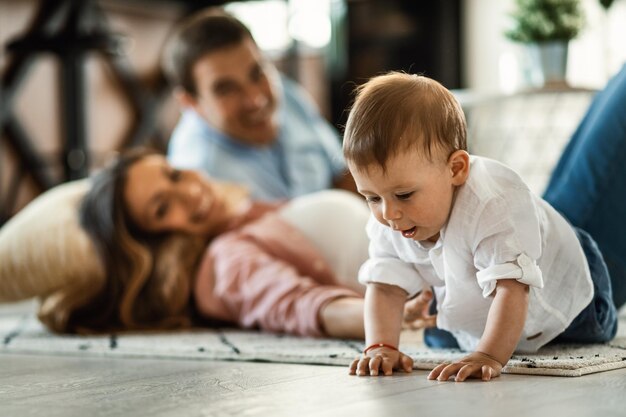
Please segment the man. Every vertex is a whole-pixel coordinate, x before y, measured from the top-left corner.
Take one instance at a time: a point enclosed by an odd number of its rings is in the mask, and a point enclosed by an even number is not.
[[[278,74],[274,67],[263,57],[250,32],[240,21],[219,9],[209,9],[185,20],[170,38],[164,56],[164,67],[175,87],[175,95],[183,110],[182,116],[169,142],[168,157],[174,166],[203,170],[213,177],[249,185],[253,197],[263,200],[285,199],[335,186],[349,189],[353,187],[343,159],[339,140],[335,131],[321,116],[299,86]]]

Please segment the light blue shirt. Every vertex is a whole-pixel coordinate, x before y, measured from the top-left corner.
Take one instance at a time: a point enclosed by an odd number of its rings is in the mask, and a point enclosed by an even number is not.
[[[185,110],[173,133],[168,146],[168,159],[175,167],[201,170],[215,178],[244,184],[250,187],[253,198],[264,200],[275,200],[293,197],[333,187],[333,179],[345,171],[346,165],[343,158],[341,146],[337,133],[319,113],[311,101],[297,84],[281,76],[283,95],[280,100],[278,112],[279,120],[279,137],[270,147],[259,147],[245,144],[230,137],[212,127],[199,115],[191,109]]]

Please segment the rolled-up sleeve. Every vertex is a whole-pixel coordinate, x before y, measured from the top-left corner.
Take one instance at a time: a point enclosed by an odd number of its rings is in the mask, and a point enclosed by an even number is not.
[[[538,288],[543,288],[544,285],[542,273],[536,262],[526,254],[521,253],[515,261],[491,266],[477,273],[478,283],[482,290],[484,297],[488,297],[495,289],[497,280],[502,279],[515,279],[520,282],[527,285]]]
[[[369,258],[361,267],[359,273],[359,282],[365,284],[374,282],[397,286],[405,290],[410,298],[411,297],[428,286],[411,263],[402,260],[392,244],[386,236],[383,229],[385,226],[381,225],[371,216],[367,226],[367,233],[370,240],[369,249]]]
[[[476,277],[484,297],[491,295],[496,286],[497,280],[504,279],[515,279],[524,284],[538,288],[543,288],[544,284],[542,272],[536,262],[541,255],[541,236],[539,228],[539,223],[534,205],[529,203],[523,215],[513,216],[505,214],[509,211],[504,201],[498,201],[484,213],[477,228],[483,233],[479,236],[474,255],[474,264],[478,271]],[[512,219],[517,219],[514,223]]]

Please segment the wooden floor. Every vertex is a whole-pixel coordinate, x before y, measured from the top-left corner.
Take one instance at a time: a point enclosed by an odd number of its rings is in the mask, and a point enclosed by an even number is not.
[[[1,354],[0,359],[0,416],[7,416],[244,416],[352,416],[356,417],[447,416],[548,416],[552,417],[599,416],[626,416],[626,369],[572,378],[506,375],[488,383],[477,381],[463,383],[427,381],[425,371],[378,378],[348,376],[343,367],[227,362],[81,358],[34,356]]]
[[[90,416],[307,416],[387,417],[418,416],[508,417],[529,416],[569,417],[626,416],[626,369],[600,373],[576,378],[535,376],[504,375],[491,382],[474,381],[462,383],[428,381],[423,371],[378,378],[348,376],[344,367],[258,363],[175,360],[88,358],[5,354],[0,352],[0,417],[43,416],[47,417]]]

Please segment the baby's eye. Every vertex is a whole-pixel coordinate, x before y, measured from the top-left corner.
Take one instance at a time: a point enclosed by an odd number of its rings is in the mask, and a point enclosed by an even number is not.
[[[410,198],[413,194],[413,192],[407,192],[409,193],[396,194],[396,198],[399,200],[406,200],[410,199]]]
[[[380,200],[380,198],[376,196],[366,196],[365,199],[367,203],[372,204],[378,203]]]

